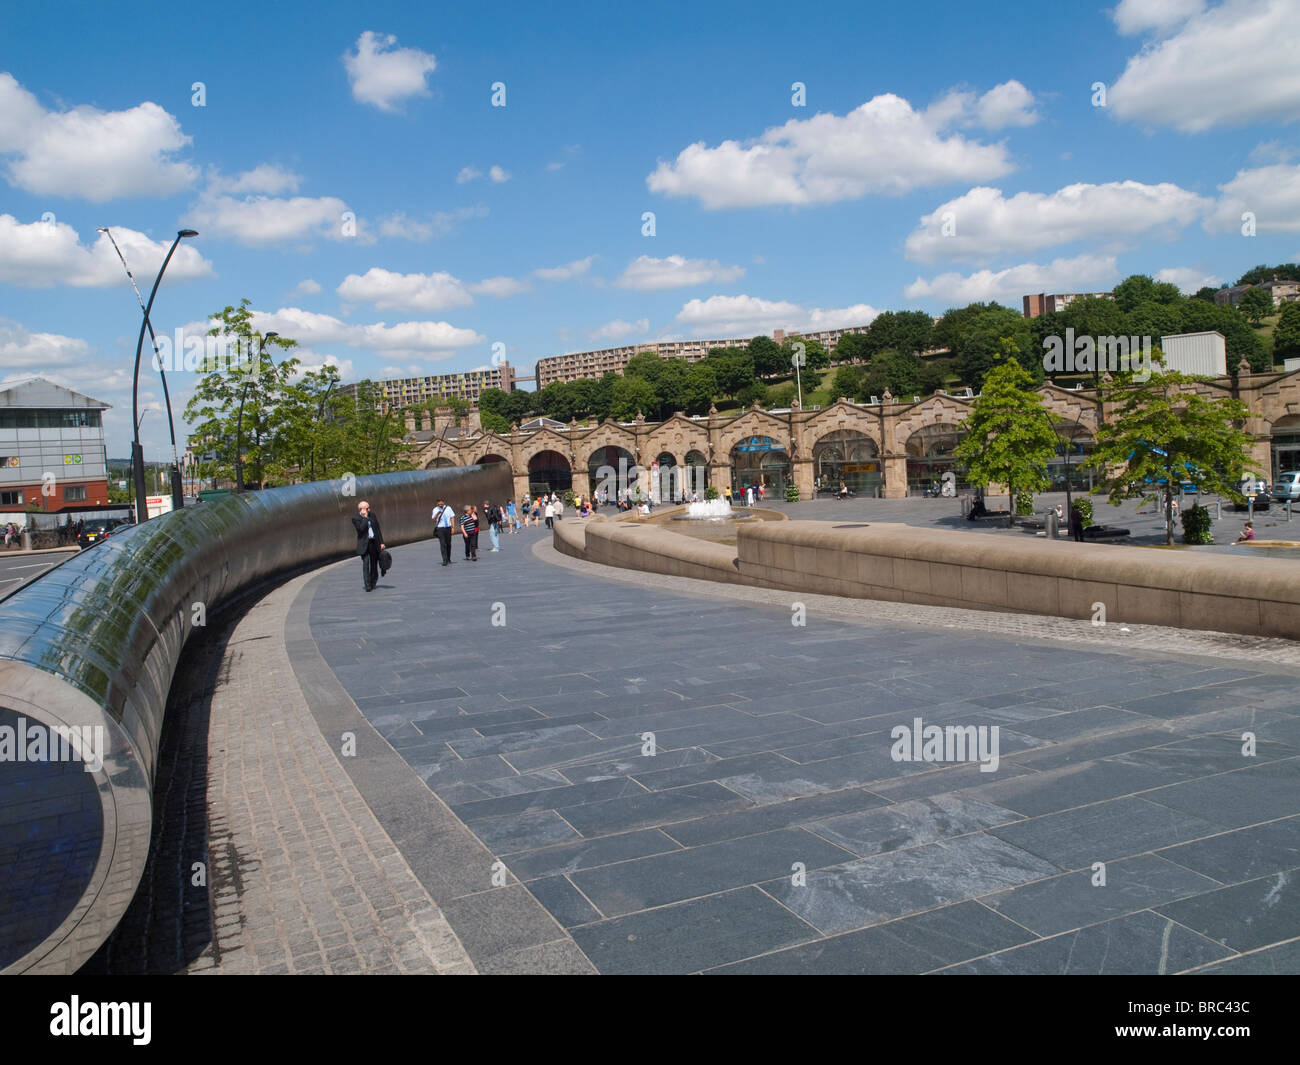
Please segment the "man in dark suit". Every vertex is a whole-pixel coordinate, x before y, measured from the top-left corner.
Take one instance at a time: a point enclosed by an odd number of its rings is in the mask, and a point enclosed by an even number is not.
[[[377,582],[378,574],[379,554],[385,547],[378,521],[370,512],[370,504],[363,500],[358,503],[358,514],[352,517],[352,522],[357,533],[356,554],[361,557],[363,568],[363,582],[366,593],[371,591]]]

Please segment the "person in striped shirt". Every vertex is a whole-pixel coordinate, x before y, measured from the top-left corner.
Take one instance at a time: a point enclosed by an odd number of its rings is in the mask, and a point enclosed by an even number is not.
[[[478,517],[474,507],[467,504],[464,508],[464,513],[461,519],[461,533],[464,539],[466,561],[477,561]]]

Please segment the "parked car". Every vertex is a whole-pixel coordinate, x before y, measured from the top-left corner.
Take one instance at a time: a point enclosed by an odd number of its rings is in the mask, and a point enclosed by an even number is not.
[[[1300,501],[1300,471],[1286,471],[1278,474],[1272,489],[1273,498],[1279,502],[1294,501]]]
[[[78,537],[78,545],[83,549],[97,544],[121,528],[130,524],[122,519],[108,519],[87,524]]]

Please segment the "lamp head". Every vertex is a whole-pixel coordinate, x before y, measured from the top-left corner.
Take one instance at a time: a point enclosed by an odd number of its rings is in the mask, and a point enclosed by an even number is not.
[[[178,238],[184,238],[195,237],[199,236],[198,232],[191,229],[185,229],[178,231]]]

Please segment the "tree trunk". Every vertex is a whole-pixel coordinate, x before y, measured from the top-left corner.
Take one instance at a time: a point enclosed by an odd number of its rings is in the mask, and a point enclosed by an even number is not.
[[[1167,546],[1172,546],[1174,542],[1173,533],[1172,510],[1173,493],[1172,488],[1172,482],[1167,479],[1166,486],[1166,503],[1165,507],[1166,527]]]

